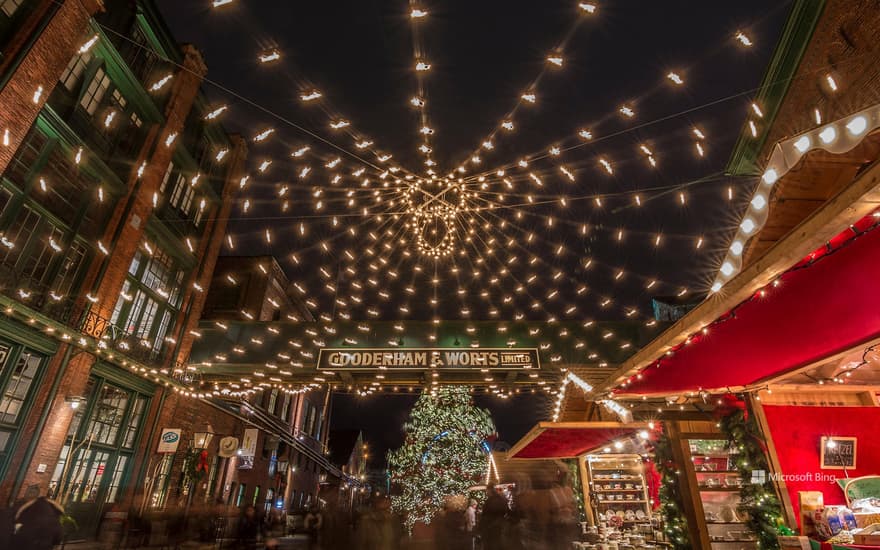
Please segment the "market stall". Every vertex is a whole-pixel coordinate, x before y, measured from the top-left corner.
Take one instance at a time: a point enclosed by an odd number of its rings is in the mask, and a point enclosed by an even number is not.
[[[654,512],[657,503],[659,478],[649,452],[650,433],[655,427],[653,423],[592,421],[588,422],[541,422],[511,448],[507,456],[512,460],[575,459],[580,473],[582,496],[585,507],[586,522],[582,524],[580,540],[572,542],[590,544],[606,541],[635,545],[657,544],[663,542],[663,531]]]

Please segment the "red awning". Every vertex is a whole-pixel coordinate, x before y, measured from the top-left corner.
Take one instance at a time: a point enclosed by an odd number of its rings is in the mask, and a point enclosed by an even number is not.
[[[712,326],[707,333],[693,336],[691,342],[643,370],[640,375],[631,377],[627,386],[617,393],[631,395],[675,395],[686,391],[719,390],[754,385],[880,337],[880,228],[851,239],[853,232],[849,230],[832,240],[827,249],[820,250],[781,277],[779,286],[770,286],[735,309],[728,318]],[[856,225],[862,232],[878,219],[870,216]]]
[[[541,459],[574,458],[598,450],[616,440],[634,435],[638,430],[646,429],[648,425],[640,423],[623,424],[616,422],[540,422],[508,451],[508,458],[529,459]]]

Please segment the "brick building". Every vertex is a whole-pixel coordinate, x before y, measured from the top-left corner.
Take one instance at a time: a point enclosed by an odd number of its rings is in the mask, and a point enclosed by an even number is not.
[[[330,470],[322,452],[326,398],[266,392],[246,402],[210,401],[192,392],[193,379],[186,366],[230,213],[233,193],[243,175],[247,149],[241,137],[227,134],[207,115],[212,109],[199,89],[207,69],[197,48],[176,44],[150,0],[2,0],[0,6],[0,300],[4,314],[0,319],[0,503],[12,506],[32,484],[60,499],[79,523],[79,536],[93,536],[110,510],[157,510],[220,497],[229,505],[292,506],[315,500],[319,480]],[[189,441],[197,430],[215,434],[208,446],[209,473],[200,484],[192,484],[184,472],[192,465]],[[243,443],[249,430],[254,430],[253,459],[217,456],[220,441]],[[180,428],[180,445],[175,453],[157,454],[158,437],[169,428]]]
[[[288,509],[296,510],[315,504],[321,483],[337,482],[353,477],[329,461],[328,444],[331,394],[328,388],[314,389],[306,393],[288,393],[277,388],[257,386],[257,391],[238,397],[227,395],[224,406],[244,410],[264,423],[264,446],[270,454],[274,451],[278,461],[286,466],[289,474],[274,492],[285,500]],[[286,322],[314,321],[308,309],[290,289],[292,283],[272,256],[224,256],[218,258],[211,286],[208,290],[200,330],[231,320],[244,320],[258,325],[281,321]],[[195,353],[214,350],[212,342],[196,342]],[[236,370],[235,364],[227,364],[227,368]]]

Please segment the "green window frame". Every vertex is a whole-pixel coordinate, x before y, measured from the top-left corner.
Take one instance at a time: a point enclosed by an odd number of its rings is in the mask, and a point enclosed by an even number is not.
[[[148,347],[152,356],[159,356],[163,352],[167,334],[180,312],[182,296],[181,289],[185,274],[175,259],[162,251],[154,249],[152,256],[144,250],[137,251],[130,265],[127,277],[111,316],[110,322],[120,330],[122,334],[133,336],[141,342],[143,347]]]
[[[41,382],[47,360],[47,356],[19,344],[0,339],[0,480],[4,476],[21,434],[21,429],[31,407],[34,395]]]
[[[92,231],[103,222],[91,216],[110,213],[110,205],[98,205],[89,194],[99,183],[74,165],[70,151],[35,123],[0,179],[0,235],[9,245],[0,247],[0,263],[13,272],[25,294],[40,290],[42,302],[56,301],[76,290],[94,251],[88,243],[90,235],[80,235],[80,228]],[[15,299],[26,299],[16,292]],[[36,297],[28,303],[37,304]]]

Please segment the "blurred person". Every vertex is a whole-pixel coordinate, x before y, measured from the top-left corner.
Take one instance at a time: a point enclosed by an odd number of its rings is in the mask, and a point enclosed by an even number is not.
[[[352,515],[340,500],[339,495],[339,486],[335,484],[330,484],[321,488],[319,497],[326,503],[322,513],[321,529],[319,535],[320,545],[323,550],[348,549],[350,543],[352,526]]]
[[[239,521],[237,531],[238,535],[237,540],[239,548],[253,548],[256,543],[260,527],[256,514],[256,511],[253,506],[247,506],[242,508],[242,512]]]
[[[312,505],[305,517],[304,522],[304,527],[307,533],[309,540],[309,549],[315,549],[319,548],[319,536],[324,524],[322,512],[317,505]]]
[[[550,526],[548,540],[558,547],[568,547],[572,541],[577,539],[577,508],[574,493],[571,485],[569,472],[562,472],[557,482],[554,483],[550,490]]]
[[[462,548],[462,549],[471,547],[470,538],[470,534],[466,531],[467,513],[467,507],[463,510],[451,499],[447,499],[444,503],[443,508],[433,521],[437,522],[439,526],[437,537],[437,548]]]
[[[13,544],[9,547],[14,547],[20,550],[50,550],[56,545],[62,543],[62,533],[61,518],[64,514],[64,510],[60,505],[44,496],[40,496],[39,485],[32,485],[27,490],[25,496],[26,501],[16,512],[14,522],[14,534],[12,538]]]
[[[507,526],[509,509],[507,500],[497,491],[495,484],[489,484],[487,488],[487,499],[483,507],[482,513],[479,522],[479,529],[483,550],[504,550],[504,536]]]
[[[393,518],[390,508],[390,500],[386,497],[375,497],[370,508],[361,517],[356,535],[357,549],[362,550],[391,550],[397,547]]]

